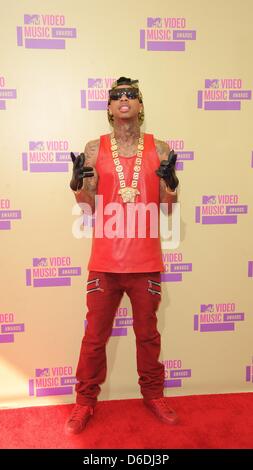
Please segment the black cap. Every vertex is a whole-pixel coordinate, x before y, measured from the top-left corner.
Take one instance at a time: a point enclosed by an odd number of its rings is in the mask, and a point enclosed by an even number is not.
[[[120,77],[117,81],[116,79],[117,85],[117,86],[124,85],[130,85],[130,86],[136,83],[138,83],[138,80],[133,80],[129,78],[124,77]]]

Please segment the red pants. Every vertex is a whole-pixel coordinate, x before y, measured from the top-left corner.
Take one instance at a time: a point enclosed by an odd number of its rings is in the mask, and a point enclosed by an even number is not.
[[[137,368],[141,393],[145,399],[159,398],[163,396],[164,380],[164,365],[159,362],[160,348],[160,335],[157,329],[157,321],[156,314],[161,298],[160,272],[142,273],[113,273],[90,271],[87,282],[87,303],[88,311],[86,319],[88,323],[82,342],[79,360],[76,375],[78,381],[76,385],[77,403],[84,405],[95,405],[100,391],[100,384],[105,381],[107,368],[106,359],[106,343],[111,333],[115,314],[125,291],[131,300],[133,319],[133,328],[136,336]]]

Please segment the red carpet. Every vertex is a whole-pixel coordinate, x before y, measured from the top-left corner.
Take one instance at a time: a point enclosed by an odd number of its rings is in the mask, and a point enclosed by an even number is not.
[[[73,405],[68,405],[0,410],[0,424],[1,428],[0,443],[0,449],[68,449],[72,448],[93,449],[200,449],[214,449],[253,448],[253,393],[242,393],[238,394],[204,395],[168,398],[170,405],[178,412],[181,422],[173,427],[162,423],[146,408],[141,399],[102,401],[98,402],[94,415],[89,422],[85,431],[80,435],[72,437],[66,437],[63,431],[64,423],[71,410]]]

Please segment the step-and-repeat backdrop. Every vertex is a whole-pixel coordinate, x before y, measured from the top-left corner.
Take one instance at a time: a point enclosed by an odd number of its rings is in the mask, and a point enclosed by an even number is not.
[[[83,0],[29,0],[25,2],[10,0],[1,10],[0,30],[1,56],[0,78],[1,160],[0,225],[1,235],[0,360],[0,407],[32,406],[74,402],[75,373],[81,341],[85,329],[87,264],[91,247],[90,218],[83,219],[69,186],[72,168],[69,152],[82,152],[86,142],[110,131],[106,110],[107,94],[113,80],[121,75],[139,79],[144,98],[145,120],[142,130],[170,143],[178,155],[177,165],[180,187],[178,202],[168,220],[168,236],[162,240],[164,266],[162,289],[163,295],[158,314],[158,325],[162,338],[161,358],[166,369],[165,392],[168,396],[252,391],[253,363],[253,312],[252,299],[253,277],[252,211],[253,161],[252,115],[252,2],[192,0],[165,1],[161,0],[130,1],[120,4]],[[137,380],[135,342],[130,301],[125,295],[116,313],[112,334],[107,346],[108,373],[99,398],[103,400],[141,397]]]

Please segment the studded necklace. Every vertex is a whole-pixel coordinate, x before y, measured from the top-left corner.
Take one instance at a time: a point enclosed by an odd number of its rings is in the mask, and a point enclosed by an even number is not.
[[[120,187],[118,194],[120,194],[124,203],[131,202],[135,202],[135,198],[137,194],[141,194],[137,188],[138,181],[141,168],[143,153],[144,146],[144,142],[143,133],[139,138],[137,150],[137,155],[135,161],[133,176],[131,186],[126,186],[125,178],[123,171],[123,167],[120,163],[118,151],[118,147],[117,142],[115,138],[114,133],[112,133],[111,138],[111,147],[112,155],[115,166],[116,171],[118,174],[119,179]]]

